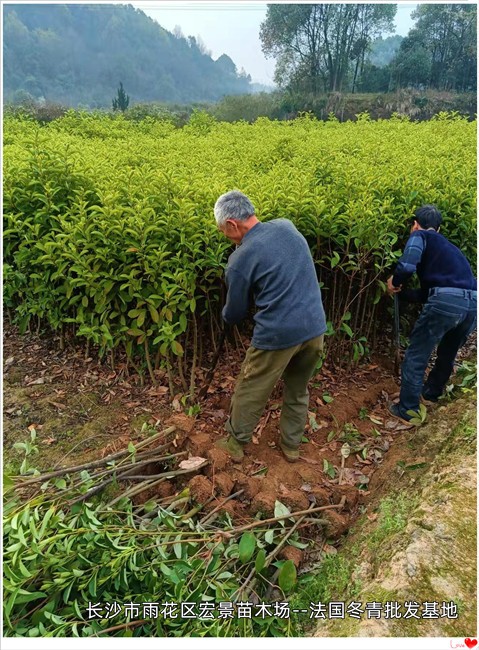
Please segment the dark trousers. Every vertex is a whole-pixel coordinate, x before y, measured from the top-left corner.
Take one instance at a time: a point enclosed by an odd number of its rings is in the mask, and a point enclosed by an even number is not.
[[[465,342],[468,336],[476,328],[477,295],[476,291],[451,288],[436,288],[431,291],[428,299],[414,327],[401,369],[401,384],[399,410],[402,417],[409,419],[408,410],[418,412],[421,393],[427,399],[436,400],[443,392],[453,370],[454,363],[458,350]],[[437,359],[423,386],[424,375],[431,355],[437,345]]]

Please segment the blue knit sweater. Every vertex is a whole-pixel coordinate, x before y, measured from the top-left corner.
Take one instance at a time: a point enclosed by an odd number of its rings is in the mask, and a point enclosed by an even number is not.
[[[459,288],[477,290],[477,281],[466,258],[460,250],[443,236],[434,230],[418,230],[411,234],[406,244],[403,254],[398,263],[394,273],[392,282],[395,287],[405,283],[416,272],[420,282],[422,302],[427,302],[429,289],[438,287]]]
[[[226,270],[227,298],[222,317],[229,324],[236,324],[247,316],[250,294],[254,299],[257,309],[254,316],[255,324],[251,346],[260,349],[271,350],[291,347],[323,334],[327,328],[320,290],[308,243],[288,219],[276,219],[271,221],[257,224],[246,233],[240,245],[230,256]]]

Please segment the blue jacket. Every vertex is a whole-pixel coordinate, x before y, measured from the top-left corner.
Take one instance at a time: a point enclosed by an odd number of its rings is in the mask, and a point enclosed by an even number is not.
[[[477,281],[466,258],[462,252],[442,235],[434,230],[418,230],[411,234],[406,244],[403,254],[398,263],[394,272],[392,282],[394,286],[404,285],[411,276],[416,272],[420,282],[422,303],[427,301],[429,290],[437,287],[460,288],[472,290],[477,290]]]
[[[271,221],[257,224],[245,234],[241,243],[231,255],[226,269],[227,299],[222,315],[227,324],[237,324],[248,314],[249,296],[253,296],[257,309],[254,315],[255,324],[252,342],[253,347],[267,350],[282,349],[294,346],[323,334],[327,328],[320,290],[312,257],[306,240],[288,219],[276,219]]]

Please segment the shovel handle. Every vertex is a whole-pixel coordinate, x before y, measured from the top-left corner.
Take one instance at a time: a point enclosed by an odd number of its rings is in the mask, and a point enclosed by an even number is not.
[[[204,398],[207,392],[209,386],[212,380],[215,369],[220,355],[223,347],[226,336],[225,330],[223,330],[218,341],[217,348],[212,360],[211,366],[204,383],[198,394],[198,399],[200,400]]]
[[[400,323],[399,304],[399,300],[397,294],[394,294],[394,326],[395,342],[399,351],[400,345]]]

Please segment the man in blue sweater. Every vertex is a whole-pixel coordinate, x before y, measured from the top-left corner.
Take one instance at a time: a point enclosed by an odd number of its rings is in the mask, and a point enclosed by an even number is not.
[[[247,316],[251,296],[256,306],[254,333],[236,384],[226,428],[229,435],[215,444],[229,453],[234,461],[240,462],[244,456],[243,447],[250,442],[273,388],[281,377],[284,381],[283,403],[280,424],[280,446],[287,460],[294,463],[299,457],[299,447],[307,418],[309,399],[307,384],[317,365],[323,349],[323,335],[327,328],[320,290],[313,261],[307,242],[288,219],[277,219],[263,223],[257,219],[252,203],[243,193],[234,190],[219,197],[213,210],[219,230],[238,246],[230,256],[226,270],[227,297],[222,316],[227,325],[237,324]]]
[[[389,405],[390,414],[408,422],[418,410],[421,397],[426,402],[436,402],[442,394],[453,369],[455,359],[459,349],[476,326],[477,294],[477,281],[466,258],[460,250],[439,233],[442,216],[434,205],[424,205],[416,211],[410,237],[393,275],[387,280],[389,294],[400,292],[407,281],[416,272],[420,281],[423,309],[414,327],[401,369],[401,385],[399,403]],[[424,376],[431,354],[437,345],[437,359],[424,384]]]

